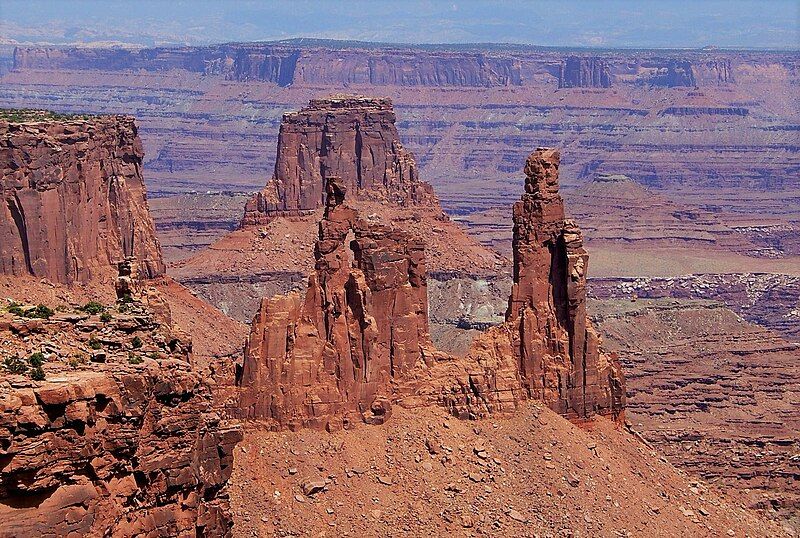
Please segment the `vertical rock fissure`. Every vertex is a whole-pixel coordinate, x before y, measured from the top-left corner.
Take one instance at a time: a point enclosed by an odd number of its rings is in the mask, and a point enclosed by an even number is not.
[[[363,142],[361,127],[359,122],[356,122],[355,127],[355,162],[356,182],[358,189],[362,189],[366,187],[363,182],[362,158]]]
[[[25,264],[25,268],[30,274],[35,275],[31,262],[30,251],[26,222],[24,214],[24,209],[19,198],[15,191],[13,199],[8,199],[7,204],[21,241],[22,251]]]

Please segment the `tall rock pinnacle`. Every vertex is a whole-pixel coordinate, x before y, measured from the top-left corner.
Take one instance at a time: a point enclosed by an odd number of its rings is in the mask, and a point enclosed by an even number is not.
[[[278,216],[294,216],[310,212],[325,205],[326,185],[331,178],[338,178],[352,199],[363,198],[388,202],[399,205],[438,204],[430,185],[419,180],[414,157],[401,144],[395,124],[395,116],[391,99],[342,95],[311,100],[308,106],[297,112],[284,115],[279,134],[275,171],[265,188],[250,199],[246,206],[242,225],[263,224]]]
[[[525,193],[514,208],[514,282],[506,322],[479,335],[466,357],[454,357],[434,349],[429,337],[424,243],[410,234],[360,217],[345,201],[351,196],[352,182],[331,175],[326,182],[327,201],[315,248],[315,271],[311,274],[305,295],[295,292],[263,300],[253,321],[238,382],[241,388],[240,405],[243,416],[273,420],[278,427],[342,427],[356,419],[375,424],[388,418],[393,402],[408,405],[441,405],[458,417],[470,418],[513,411],[523,398],[537,399],[571,419],[580,420],[599,414],[621,417],[624,401],[624,382],[615,359],[600,352],[600,338],[586,319],[585,276],[588,256],[582,245],[580,230],[564,217],[564,204],[558,192],[558,150],[539,149],[527,160]]]
[[[586,317],[586,275],[588,267],[588,254],[583,246],[581,231],[574,222],[565,219],[563,200],[558,192],[559,151],[551,148],[539,148],[529,156],[525,168],[525,193],[513,208],[514,231],[513,240],[514,262],[513,285],[506,318],[513,327],[515,343],[513,347],[523,384],[532,398],[542,400],[559,413],[581,418],[597,413],[616,415],[624,405],[624,383],[620,369],[614,360],[599,351],[600,338]]]

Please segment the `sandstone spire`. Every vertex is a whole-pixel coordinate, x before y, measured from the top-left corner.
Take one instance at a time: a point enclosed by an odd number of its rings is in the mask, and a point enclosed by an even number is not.
[[[358,412],[366,422],[381,422],[390,413],[391,380],[424,362],[426,349],[432,349],[428,333],[426,275],[422,243],[405,232],[361,219],[356,211],[343,203],[347,189],[337,178],[330,177],[326,188],[328,196],[324,218],[320,221],[318,239],[315,246],[315,271],[310,277],[305,297],[296,292],[263,300],[254,320],[245,352],[245,362],[238,382],[243,388],[241,403],[246,416],[276,419],[282,425],[303,424],[313,426],[330,425],[333,416],[339,419]]]
[[[624,404],[623,380],[615,361],[599,351],[600,339],[585,317],[585,272],[588,258],[577,226],[565,219],[563,201],[558,193],[558,151],[540,149],[529,158],[526,168],[526,192],[515,206],[514,281],[506,322],[479,336],[466,357],[453,357],[434,349],[428,335],[427,296],[424,243],[408,233],[363,218],[345,203],[351,191],[339,177],[331,175],[326,184],[327,200],[315,247],[315,268],[304,296],[296,292],[263,300],[252,325],[238,382],[241,387],[241,408],[244,416],[271,419],[280,427],[333,427],[345,425],[356,417],[370,423],[383,422],[391,412],[391,405],[401,400],[406,405],[441,405],[457,416],[467,418],[515,410],[519,401],[527,397],[540,400],[571,419],[586,419],[597,413],[619,416]]]
[[[600,352],[600,338],[586,317],[586,276],[588,265],[588,254],[583,246],[581,231],[574,222],[565,219],[563,200],[558,192],[559,151],[551,148],[539,148],[529,156],[525,168],[525,193],[513,208],[514,229],[513,244],[514,261],[513,284],[506,320],[512,325],[515,343],[512,347],[519,366],[523,384],[532,398],[543,400],[556,411],[568,416],[583,418],[596,413],[617,415],[624,405],[623,379],[620,368],[612,358]]]

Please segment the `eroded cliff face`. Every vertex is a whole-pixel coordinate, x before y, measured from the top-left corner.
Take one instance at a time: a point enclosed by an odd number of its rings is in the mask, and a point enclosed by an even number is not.
[[[224,487],[232,470],[233,448],[242,436],[239,426],[222,418],[213,405],[210,388],[191,364],[191,339],[170,324],[169,309],[155,289],[147,289],[135,299],[89,313],[72,305],[61,305],[60,312],[47,319],[27,319],[11,312],[0,312],[0,341],[5,362],[0,374],[0,534],[11,536],[229,536],[232,520]],[[42,367],[41,379],[29,375],[37,355]]]
[[[252,324],[239,383],[242,388],[241,406],[244,416],[271,419],[280,427],[342,427],[357,419],[377,424],[388,418],[393,402],[405,406],[442,405],[458,417],[471,418],[515,409],[521,399],[538,399],[563,415],[579,421],[599,413],[621,419],[624,402],[624,380],[615,359],[600,352],[600,338],[587,321],[585,307],[585,274],[588,256],[582,245],[579,228],[564,219],[563,202],[558,194],[558,151],[541,149],[530,156],[526,168],[526,193],[515,208],[515,276],[506,322],[478,336],[466,356],[458,358],[436,350],[429,339],[424,244],[410,234],[360,218],[357,211],[344,205],[345,189],[335,178],[327,183],[327,205],[315,249],[316,267],[304,296],[296,292],[263,300]]]
[[[400,206],[420,204],[439,206],[431,186],[419,180],[413,156],[402,147],[395,125],[395,116],[390,99],[355,96],[335,96],[328,98],[312,100],[307,108],[284,116],[279,135],[275,172],[265,189],[253,196],[246,205],[243,224],[263,224],[277,216],[293,216],[300,215],[324,206],[326,185],[335,177],[352,197],[389,202]]]
[[[559,88],[583,87],[606,88],[611,87],[611,75],[608,60],[603,58],[571,56],[562,62],[559,71]]]
[[[165,270],[146,204],[141,171],[142,150],[132,117],[60,118],[46,112],[8,111],[2,116],[13,120],[0,122],[0,156],[3,169],[0,214],[0,267],[6,296],[0,316],[0,536],[228,536],[233,522],[224,487],[231,473],[233,448],[242,436],[238,426],[219,415],[210,387],[193,358],[191,339],[173,323],[169,303],[151,284]],[[96,300],[81,306],[72,301],[73,293]],[[26,302],[33,295],[40,304]]]
[[[0,121],[0,165],[3,171],[0,186],[0,273],[8,275],[32,275],[60,283],[85,282],[115,273],[117,263],[129,257],[136,258],[142,276],[149,278],[162,274],[165,270],[160,248],[148,210],[142,172],[143,150],[133,118],[124,115],[85,119],[73,118],[54,120],[43,119]]]
[[[525,194],[514,206],[514,225],[513,248],[514,263],[513,284],[506,319],[512,330],[514,356],[519,365],[521,378],[531,397],[542,400],[554,410],[567,416],[581,418],[597,413],[616,416],[624,408],[624,381],[618,362],[600,351],[600,337],[586,317],[586,275],[588,268],[588,254],[584,248],[581,231],[574,222],[565,219],[563,200],[558,191],[559,151],[540,147],[528,158],[525,169]]]
[[[285,87],[296,83],[323,84],[339,82],[385,86],[434,87],[448,86],[461,87],[498,87],[520,85],[522,81],[520,61],[512,55],[471,52],[427,51],[421,55],[404,49],[386,49],[374,54],[366,54],[358,49],[326,50],[278,44],[243,43],[202,47],[159,48],[136,50],[81,48],[68,49],[39,47],[15,49],[14,66],[21,69],[48,69],[56,66],[67,69],[87,69],[164,71],[172,69],[180,69],[237,81],[261,81],[274,83]]]

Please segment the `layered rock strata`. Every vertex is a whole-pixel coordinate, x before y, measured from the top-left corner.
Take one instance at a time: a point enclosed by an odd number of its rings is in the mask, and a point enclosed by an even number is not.
[[[776,333],[746,321],[717,302],[692,299],[626,299],[595,301],[591,309],[610,348],[618,351],[627,374],[628,398],[627,417],[648,442],[657,447],[671,463],[709,482],[744,493],[748,503],[797,526],[797,517],[800,512],[800,467],[796,459],[800,446],[800,422],[796,412],[800,387],[800,346],[786,341]]]
[[[14,50],[13,66],[19,69],[41,69],[56,66],[72,69],[112,70],[127,69],[155,72],[178,69],[236,81],[260,81],[274,83],[283,87],[301,83],[322,84],[343,81],[353,84],[369,84],[383,86],[432,87],[495,87],[518,86],[522,83],[521,63],[514,55],[477,52],[428,51],[421,54],[398,48],[382,50],[378,54],[366,55],[360,50],[343,48],[335,51],[297,46],[286,43],[241,43],[200,47],[161,48],[136,50],[84,48],[18,48]]]
[[[294,216],[304,214],[324,206],[326,186],[335,177],[352,197],[390,202],[400,206],[415,205],[438,205],[431,186],[419,180],[416,164],[412,155],[401,145],[395,124],[395,115],[390,99],[344,95],[312,100],[308,106],[297,112],[284,115],[280,129],[274,175],[263,190],[252,197],[246,205],[243,225],[264,224],[277,216]]]
[[[241,407],[244,416],[272,420],[277,427],[341,427],[357,417],[370,424],[386,420],[395,401],[407,405],[442,405],[459,417],[467,418],[516,409],[519,399],[536,398],[571,419],[585,419],[599,413],[620,419],[624,405],[624,380],[615,359],[600,352],[600,339],[585,317],[585,273],[588,256],[582,246],[579,228],[564,219],[563,202],[558,194],[558,151],[541,149],[530,156],[527,166],[526,193],[515,208],[515,279],[505,323],[479,335],[464,358],[455,358],[434,349],[429,337],[424,245],[410,234],[360,218],[357,211],[343,204],[345,189],[335,179],[327,183],[328,198],[315,249],[316,265],[304,297],[296,292],[263,300],[253,322],[238,383],[242,386]]]
[[[0,184],[0,273],[8,275],[32,275],[60,283],[87,282],[96,277],[115,274],[117,262],[135,256],[142,276],[151,278],[165,272],[161,251],[148,210],[142,172],[143,149],[133,117],[123,116],[51,119],[44,115],[19,119],[12,115],[10,122],[0,118],[0,165],[3,169]]]
[[[561,63],[559,71],[559,88],[583,87],[602,88],[607,88],[611,86],[611,76],[608,61],[602,58],[590,58],[575,56],[570,56]]]
[[[6,360],[0,374],[0,534],[4,536],[229,536],[233,520],[224,488],[232,469],[233,448],[243,435],[237,425],[221,418],[213,406],[210,389],[190,363],[191,341],[168,324],[169,308],[152,288],[141,290],[142,300],[103,307],[103,313],[64,305],[50,319],[27,319],[11,313],[0,313],[0,347]],[[32,376],[34,360],[41,361],[41,377]]]

